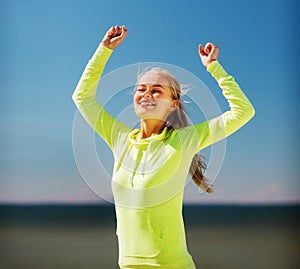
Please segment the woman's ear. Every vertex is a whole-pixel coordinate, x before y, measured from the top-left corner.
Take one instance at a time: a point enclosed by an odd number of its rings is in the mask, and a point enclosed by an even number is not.
[[[174,100],[172,105],[170,107],[169,111],[172,112],[178,108],[179,102],[178,100]]]

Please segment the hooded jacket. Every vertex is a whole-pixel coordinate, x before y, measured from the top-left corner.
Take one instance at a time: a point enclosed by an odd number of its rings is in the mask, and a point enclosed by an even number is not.
[[[114,165],[112,179],[112,188],[114,196],[117,221],[117,232],[119,248],[119,264],[121,268],[187,268],[196,268],[187,249],[182,211],[182,205],[184,189],[192,158],[200,150],[228,136],[240,128],[254,116],[255,112],[253,107],[232,76],[227,74],[218,61],[212,62],[207,69],[217,81],[223,93],[229,104],[230,109],[217,117],[201,123],[179,129],[171,130],[167,127],[160,133],[142,140],[140,129],[133,130],[109,114],[102,105],[95,100],[98,84],[106,63],[113,51],[100,44],[86,67],[72,97],[80,112],[91,126],[106,142],[114,154]]]

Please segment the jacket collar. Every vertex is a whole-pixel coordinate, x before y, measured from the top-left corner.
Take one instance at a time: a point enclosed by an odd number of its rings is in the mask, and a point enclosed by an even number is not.
[[[165,127],[159,134],[155,134],[147,138],[142,139],[141,136],[141,131],[140,129],[136,129],[129,133],[129,140],[131,144],[138,145],[147,145],[151,142],[156,141],[160,141],[165,139],[169,136],[168,127]]]

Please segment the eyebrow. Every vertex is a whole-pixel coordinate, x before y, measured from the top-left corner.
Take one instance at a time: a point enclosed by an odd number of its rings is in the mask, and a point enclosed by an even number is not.
[[[153,84],[155,85],[151,85],[151,87],[159,87],[163,89],[165,88],[160,84]],[[146,86],[146,84],[138,84],[138,86]]]

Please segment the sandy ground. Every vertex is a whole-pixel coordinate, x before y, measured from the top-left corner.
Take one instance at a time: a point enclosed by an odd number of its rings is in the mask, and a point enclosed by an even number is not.
[[[0,227],[0,249],[1,255],[0,268],[11,269],[27,268],[32,269],[84,269],[103,269],[117,269],[117,242],[114,225],[106,224],[102,226],[96,225],[26,225],[2,225]],[[299,229],[294,225],[251,224],[247,225],[221,224],[203,225],[195,223],[191,225],[186,224],[187,238],[189,249],[193,257],[198,269],[300,269],[299,248]]]

